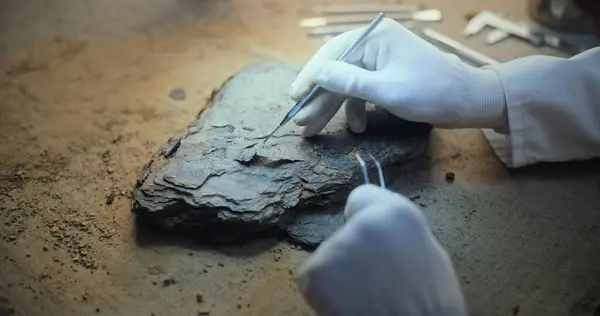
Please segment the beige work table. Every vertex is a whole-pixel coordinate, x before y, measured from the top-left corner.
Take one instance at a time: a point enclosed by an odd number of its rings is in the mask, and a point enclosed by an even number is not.
[[[22,2],[9,0],[0,4],[0,178],[0,315],[13,309],[17,315],[195,315],[200,311],[210,311],[210,315],[307,315],[311,313],[296,290],[295,271],[310,254],[284,242],[268,239],[225,247],[205,246],[189,239],[139,232],[130,210],[128,192],[144,162],[171,136],[179,131],[198,113],[214,87],[248,63],[266,60],[306,61],[322,42],[306,38],[296,24],[300,9],[318,1],[252,0],[139,0],[86,2],[67,0]],[[433,231],[451,255],[473,315],[590,315],[600,302],[600,165],[596,162],[545,165],[519,170],[507,170],[497,159],[478,130],[434,130],[427,157],[409,173],[397,180],[402,194],[417,195]],[[521,1],[423,1],[428,7],[441,9],[445,20],[431,27],[501,61],[536,53],[555,54],[550,50],[538,51],[513,39],[488,48],[481,37],[465,40],[461,34],[466,13],[486,8],[525,18],[524,5]],[[172,88],[186,89],[186,99],[178,102],[167,97]],[[456,180],[450,184],[443,179],[446,171],[456,172]]]

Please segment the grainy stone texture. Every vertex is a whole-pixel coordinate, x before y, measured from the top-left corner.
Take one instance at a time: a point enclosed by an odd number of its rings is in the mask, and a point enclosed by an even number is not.
[[[282,63],[262,63],[247,67],[227,82],[212,100],[212,105],[187,127],[182,135],[171,139],[151,160],[141,172],[134,190],[134,211],[165,228],[181,233],[201,236],[213,241],[233,241],[273,228],[286,229],[290,237],[298,242],[311,246],[317,245],[343,223],[341,212],[348,193],[363,180],[354,152],[358,150],[371,152],[382,164],[387,174],[391,174],[405,163],[415,159],[426,147],[430,126],[402,121],[383,110],[372,106],[368,108],[369,128],[364,134],[356,135],[348,130],[341,110],[319,136],[309,140],[301,138],[296,126],[291,122],[265,143],[263,140],[279,122],[291,105],[286,91],[301,68],[297,65]]]

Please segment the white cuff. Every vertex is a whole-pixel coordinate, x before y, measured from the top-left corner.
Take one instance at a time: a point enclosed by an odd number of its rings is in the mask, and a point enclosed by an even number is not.
[[[506,103],[505,93],[501,79],[499,75],[494,69],[487,67],[481,68],[474,68],[466,70],[472,73],[471,79],[467,84],[466,94],[465,99],[469,101],[471,111],[464,112],[464,127],[485,127],[505,129],[507,124]]]
[[[507,87],[500,77],[504,94],[504,99],[506,103],[506,110],[505,114],[507,118],[507,126],[491,129],[482,129],[483,134],[487,138],[490,145],[498,157],[507,167],[514,168],[521,167],[527,164],[528,162],[523,144],[526,125],[523,121],[523,116],[524,104],[514,99],[514,95],[507,93]]]
[[[600,156],[600,108],[597,101],[600,96],[600,70],[597,66],[600,62],[600,48],[596,48],[568,59],[545,56],[530,56],[492,67],[499,75],[504,89],[507,107],[508,131],[497,131],[484,130],[484,134],[500,159],[509,167],[520,167],[541,162],[552,162],[587,159]]]
[[[497,156],[507,167],[513,168],[522,167],[528,163],[523,145],[524,139],[525,125],[523,121],[523,104],[514,99],[514,97],[511,93],[507,93],[507,86],[496,69],[489,67],[498,75],[504,95],[505,109],[505,119],[506,125],[497,128],[489,129],[481,129],[484,135]]]

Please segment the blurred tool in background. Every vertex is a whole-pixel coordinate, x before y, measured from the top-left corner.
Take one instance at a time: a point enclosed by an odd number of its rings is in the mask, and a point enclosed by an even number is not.
[[[568,55],[575,55],[594,47],[600,46],[600,39],[596,34],[595,22],[600,21],[600,1],[590,0],[528,0],[527,5],[532,21],[522,20],[514,20],[501,13],[486,11],[470,14],[470,19],[464,31],[465,36],[474,36],[486,28],[492,29],[485,37],[487,45],[493,45],[512,37],[526,42],[536,47],[548,46]],[[298,25],[307,29],[307,35],[313,37],[322,37],[326,40],[332,37],[364,25],[368,13],[378,11],[384,12],[429,42],[443,50],[456,55],[472,65],[479,66],[498,63],[495,60],[462,44],[455,40],[428,27],[429,23],[442,21],[442,13],[438,10],[415,5],[357,4],[347,4],[345,5],[322,5],[314,8],[311,14],[321,14],[321,16],[312,16],[300,20]]]
[[[429,23],[442,21],[442,12],[436,9],[427,9],[421,6],[373,4],[348,4],[346,5],[322,5],[315,8],[311,13],[326,13],[331,15],[330,20],[335,22],[328,23],[320,17],[310,17],[299,20],[299,25],[307,29],[307,35],[311,37],[324,37],[326,40],[332,37],[354,29],[364,25],[363,19],[357,18],[357,14],[362,14],[373,11],[380,11],[391,15],[406,28],[410,29],[424,39],[439,48],[445,51],[459,56],[462,60],[475,66],[481,66],[491,64],[497,64],[497,61],[460,43],[445,35],[426,27]]]
[[[573,0],[573,1],[581,11],[585,13],[591,20],[595,27],[596,31],[596,35],[600,35],[600,1],[596,0]]]
[[[528,0],[527,5],[529,14],[533,20],[543,26],[558,32],[564,32],[582,34],[591,34],[595,33],[595,28],[592,17],[581,9],[575,1],[569,0]],[[596,0],[590,1],[578,1],[581,2],[599,2]]]
[[[306,28],[353,23],[367,23],[372,20],[372,14],[353,14],[345,15],[335,14],[337,15],[332,15],[313,17],[299,20],[299,26]],[[442,19],[442,15],[439,10],[431,9],[429,10],[425,10],[410,12],[405,12],[387,13],[386,16],[391,19],[401,22],[402,21],[417,21],[428,22],[439,21]]]
[[[380,12],[383,12],[387,14],[394,13],[407,13],[421,10],[422,6],[415,4],[330,4],[328,5],[319,5],[314,7],[311,11],[312,13],[321,14],[348,14],[365,13],[376,14]]]
[[[536,47],[547,46],[571,55],[575,55],[599,45],[598,38],[594,36],[577,34],[567,34],[563,32],[557,32],[528,21],[514,21],[500,14],[484,10],[478,13],[470,19],[464,30],[465,36],[472,36],[480,33],[483,29],[488,28],[493,29],[487,34],[486,41],[486,45],[493,45],[510,37],[514,37],[523,40]]]

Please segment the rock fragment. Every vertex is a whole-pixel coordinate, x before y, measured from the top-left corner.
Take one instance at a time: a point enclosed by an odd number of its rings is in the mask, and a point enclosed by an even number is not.
[[[170,139],[164,147],[156,153],[141,171],[133,190],[133,212],[166,230],[219,242],[234,242],[272,230],[284,230],[295,241],[308,246],[316,246],[343,224],[342,210],[349,192],[364,181],[354,154],[357,150],[372,153],[382,164],[388,180],[392,180],[395,173],[402,172],[404,165],[415,160],[425,150],[431,126],[404,121],[380,108],[368,104],[367,111],[369,126],[365,132],[357,135],[349,130],[342,111],[338,112],[322,132],[312,139],[304,139],[293,122],[287,125],[266,142],[262,141],[277,125],[293,104],[286,92],[302,67],[298,65],[274,62],[252,65],[244,69],[226,83],[208,102],[212,105],[200,114],[181,134]],[[375,166],[369,166],[371,172]]]
[[[185,100],[186,98],[186,94],[184,89],[178,88],[176,88],[170,91],[172,92],[169,93],[169,97],[174,100],[179,100],[177,101]]]

